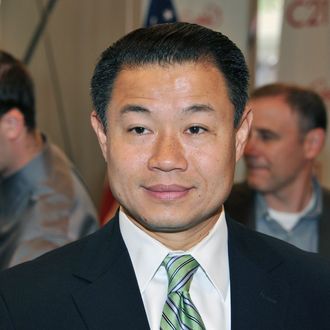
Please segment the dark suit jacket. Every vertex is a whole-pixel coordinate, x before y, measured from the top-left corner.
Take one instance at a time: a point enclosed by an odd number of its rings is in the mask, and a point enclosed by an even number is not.
[[[144,330],[149,329],[147,318],[130,258],[120,233],[118,218],[114,218],[102,229],[88,237],[59,249],[53,251],[35,260],[4,271],[0,275],[0,330],[81,330],[85,329],[96,330],[110,329],[127,330]],[[330,265],[319,257],[299,250],[285,243],[249,230],[228,218],[228,239],[231,287],[232,330],[278,330],[282,329],[299,330],[318,330],[330,328]]]
[[[234,185],[230,195],[225,203],[225,211],[232,217],[239,220],[243,224],[252,229],[256,229],[256,211],[255,204],[256,192],[248,186],[246,182]],[[320,216],[318,232],[319,236],[319,241],[318,252],[323,256],[330,258],[330,191],[322,187],[322,212]]]

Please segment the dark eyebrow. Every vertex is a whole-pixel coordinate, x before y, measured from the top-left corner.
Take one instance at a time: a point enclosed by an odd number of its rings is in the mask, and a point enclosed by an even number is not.
[[[183,109],[183,112],[186,113],[207,112],[214,112],[214,110],[211,106],[204,104],[194,104]],[[150,110],[142,106],[136,105],[126,105],[121,109],[120,113],[123,115],[131,112],[140,113],[145,113],[150,114],[151,112]]]
[[[183,112],[186,113],[193,112],[191,113],[200,112],[214,112],[214,109],[210,106],[206,104],[195,104],[193,105],[183,109]]]
[[[126,114],[131,112],[140,113],[149,113],[150,115],[150,110],[148,110],[148,109],[138,105],[127,105],[123,107],[120,112],[122,114],[120,115]]]

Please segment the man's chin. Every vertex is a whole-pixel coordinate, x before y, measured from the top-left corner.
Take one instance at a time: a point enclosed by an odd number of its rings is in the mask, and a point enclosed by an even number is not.
[[[263,182],[256,180],[248,179],[247,181],[250,188],[251,188],[260,192],[266,192],[268,189],[268,185]]]

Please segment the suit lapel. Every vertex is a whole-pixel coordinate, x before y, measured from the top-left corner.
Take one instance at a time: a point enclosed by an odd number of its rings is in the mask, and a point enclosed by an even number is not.
[[[264,245],[258,246],[258,241],[245,234],[246,229],[228,220],[228,230],[229,234],[228,238],[231,288],[231,298],[232,330],[249,329],[256,329],[279,330],[284,328],[284,321],[289,295],[289,286],[285,277],[281,263],[281,259],[276,256],[276,252],[269,250],[265,251]]]
[[[82,283],[81,288],[73,294],[74,301],[88,329],[92,330],[107,329],[149,329],[147,318],[135,275],[133,267],[130,260],[128,252],[120,234],[118,218],[117,216],[106,228],[102,229],[103,233],[99,235],[98,242],[93,241],[95,247],[86,246],[86,253],[82,253],[82,259],[75,275]]]

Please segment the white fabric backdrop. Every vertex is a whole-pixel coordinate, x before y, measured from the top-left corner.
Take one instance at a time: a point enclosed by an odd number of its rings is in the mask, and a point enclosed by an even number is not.
[[[280,52],[278,77],[279,81],[302,84],[311,87],[320,93],[327,105],[329,117],[330,103],[330,0],[286,0],[284,6],[282,35]],[[330,187],[330,134],[328,134],[326,144],[322,154],[319,159],[317,171],[323,184]]]

